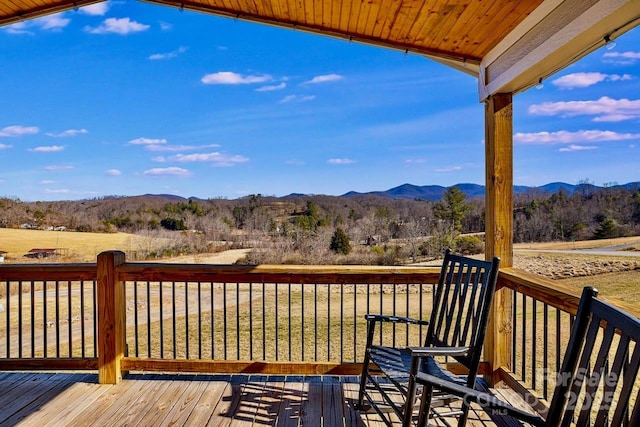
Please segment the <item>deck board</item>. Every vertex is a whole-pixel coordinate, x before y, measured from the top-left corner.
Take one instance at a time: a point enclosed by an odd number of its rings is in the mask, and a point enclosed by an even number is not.
[[[384,424],[376,413],[363,413],[355,409],[359,386],[357,377],[315,376],[211,375],[169,374],[147,374],[131,373],[118,385],[99,385],[96,374],[76,373],[0,373],[0,424],[41,427],[50,426],[113,426],[136,425],[173,426],[278,426],[344,426],[348,427],[379,426]],[[471,411],[471,426],[491,426],[484,419],[487,414]]]

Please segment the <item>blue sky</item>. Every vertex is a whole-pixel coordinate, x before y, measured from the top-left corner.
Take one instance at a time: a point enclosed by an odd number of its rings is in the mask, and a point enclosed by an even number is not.
[[[141,3],[111,1],[84,8],[0,28],[0,55],[3,73],[0,82],[0,195],[29,201],[91,198],[109,195],[165,193],[206,198],[236,198],[255,193],[280,196],[291,193],[339,195],[351,190],[363,192],[388,189],[404,183],[447,186],[465,182],[484,184],[484,106],[478,102],[476,79],[416,55],[284,29]],[[514,97],[514,183],[536,187],[556,180],[575,184],[586,179],[596,184],[640,182],[640,28],[619,37],[613,50],[601,49],[545,81],[542,89],[533,88]]]

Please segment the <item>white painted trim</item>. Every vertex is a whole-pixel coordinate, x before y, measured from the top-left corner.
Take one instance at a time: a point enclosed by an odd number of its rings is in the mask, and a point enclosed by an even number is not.
[[[626,27],[630,20],[640,15],[640,0],[601,0],[572,20],[560,26],[554,34],[532,49],[529,53],[499,75],[493,77],[492,81],[486,81],[490,67],[498,61],[504,60],[508,50],[539,23],[543,22],[555,8],[557,0],[549,0],[542,4],[543,10],[531,14],[532,20],[527,19],[510,34],[482,60],[480,67],[479,92],[480,102],[495,93],[507,92],[516,93],[534,85],[541,78],[545,78],[576,61],[604,44],[604,36],[619,28],[621,33],[638,25],[640,21]],[[581,0],[564,0],[574,4],[576,8],[580,8]]]

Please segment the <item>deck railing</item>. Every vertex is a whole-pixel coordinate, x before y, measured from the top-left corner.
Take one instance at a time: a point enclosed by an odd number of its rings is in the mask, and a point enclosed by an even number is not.
[[[229,266],[150,263],[127,263],[122,252],[100,253],[96,264],[72,265],[7,265],[0,267],[0,292],[6,313],[0,326],[6,333],[5,349],[0,344],[0,357],[7,367],[63,369],[106,369],[111,382],[124,370],[145,370],[203,372],[335,373],[358,374],[364,350],[366,335],[365,312],[425,318],[430,314],[433,285],[437,280],[440,269],[429,267],[299,266]],[[378,339],[388,344],[421,345],[427,328],[389,325],[389,329],[381,330]],[[31,344],[25,343],[25,336],[31,337]],[[24,333],[31,326],[34,333]],[[47,292],[37,291],[44,286]]]
[[[437,281],[439,269],[425,267],[314,266],[224,266],[126,262],[123,252],[103,252],[94,264],[49,265],[0,265],[0,330],[6,334],[0,345],[0,362],[4,369],[98,369],[101,382],[116,383],[125,370],[238,373],[243,372],[313,374],[359,374],[366,334],[365,312],[427,318],[431,310],[432,285]],[[580,291],[512,268],[500,270],[498,287],[512,294],[510,314],[503,332],[509,335],[510,366],[492,367],[483,362],[481,369],[525,396],[543,413],[555,383],[554,373],[558,371],[578,304]],[[393,324],[377,336],[378,341],[398,345],[420,345],[427,330],[413,330]],[[640,316],[637,308],[624,306],[629,311]]]
[[[512,268],[501,269],[497,287],[510,291],[511,297],[511,358],[511,365],[498,367],[495,371],[497,378],[524,397],[526,401],[540,413],[545,413],[552,395],[567,345],[580,298],[581,289],[572,288],[553,281]],[[638,308],[620,301],[610,301],[628,312],[640,317]],[[594,285],[597,289],[597,283],[585,278],[585,285]],[[636,394],[640,388],[640,382],[634,386]]]

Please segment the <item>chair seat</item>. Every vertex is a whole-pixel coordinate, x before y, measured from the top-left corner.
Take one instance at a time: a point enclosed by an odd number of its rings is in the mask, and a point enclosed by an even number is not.
[[[403,394],[406,394],[409,381],[409,376],[412,358],[409,350],[405,348],[397,348],[382,346],[373,346],[369,349],[370,359]],[[459,376],[454,375],[432,357],[425,357],[423,361],[420,371],[445,380],[462,385],[466,385],[466,375]]]

